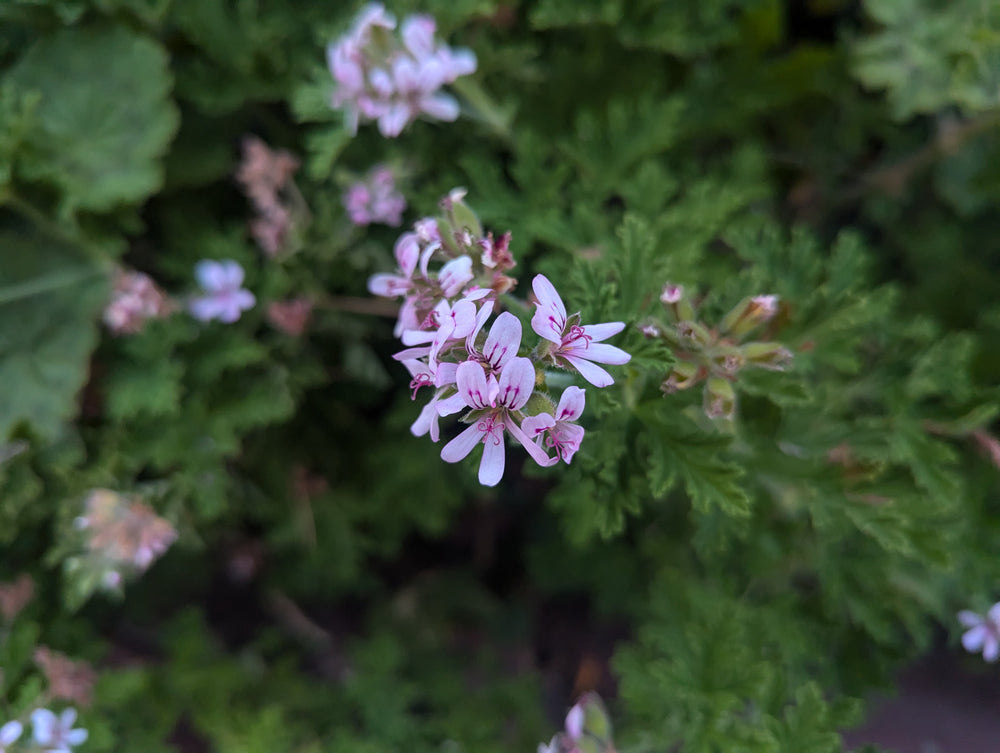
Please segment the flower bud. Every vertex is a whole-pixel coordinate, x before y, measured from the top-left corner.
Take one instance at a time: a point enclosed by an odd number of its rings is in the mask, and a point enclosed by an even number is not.
[[[731,419],[735,416],[735,394],[731,383],[720,377],[710,377],[707,381],[704,393],[704,410],[707,416],[712,419],[722,418]]]
[[[663,382],[660,389],[666,394],[672,394],[680,390],[686,389],[694,385],[697,381],[699,375],[700,369],[696,364],[686,361],[682,361],[675,364],[665,380]]]
[[[777,371],[784,371],[791,363],[793,354],[779,343],[752,342],[744,345],[742,351],[747,363],[765,369]]]
[[[698,322],[686,320],[679,322],[676,326],[676,332],[687,345],[692,345],[702,348],[709,346],[712,342],[713,338],[709,330]]]
[[[746,358],[739,348],[727,345],[723,345],[713,349],[709,356],[717,369],[728,375],[734,375],[746,364]]]
[[[727,314],[722,321],[720,329],[722,333],[737,337],[747,333],[759,325],[769,320],[777,313],[778,305],[778,297],[774,295],[762,295],[744,299]]]
[[[681,285],[668,282],[664,287],[660,297],[661,301],[670,312],[675,322],[689,321],[695,319],[695,313],[693,307],[685,296],[685,288]]]

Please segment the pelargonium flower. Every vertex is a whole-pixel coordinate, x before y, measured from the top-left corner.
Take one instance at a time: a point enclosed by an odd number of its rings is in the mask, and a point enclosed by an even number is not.
[[[402,222],[402,214],[406,207],[405,197],[396,189],[394,172],[387,165],[376,165],[368,174],[365,179],[354,183],[348,187],[343,197],[343,203],[352,223],[359,226],[364,226],[375,223],[397,226]]]
[[[50,753],[71,753],[71,748],[81,744],[87,740],[88,736],[87,730],[82,728],[73,728],[77,715],[76,710],[71,707],[64,710],[58,717],[50,710],[43,708],[35,709],[31,715],[34,741]]]
[[[455,98],[440,91],[443,86],[476,70],[476,57],[471,51],[451,48],[435,39],[436,23],[429,15],[411,15],[402,22],[399,38],[394,33],[397,19],[379,3],[372,3],[364,8],[350,31],[327,48],[328,66],[337,84],[331,100],[332,107],[345,110],[347,129],[354,134],[361,119],[377,121],[380,132],[388,138],[398,136],[408,124],[422,115],[444,121],[453,121],[458,117],[459,107]]]
[[[968,629],[962,636],[963,647],[970,652],[977,653],[981,651],[984,659],[989,662],[995,662],[1000,656],[1000,601],[991,607],[985,616],[968,610],[960,611],[957,616],[962,625]]]
[[[196,318],[202,321],[218,320],[227,323],[235,322],[240,318],[242,311],[252,308],[256,301],[255,296],[247,290],[243,289],[244,271],[238,263],[232,260],[217,261],[202,260],[195,267],[196,280],[206,295],[194,298],[189,305],[189,312]]]
[[[174,305],[149,276],[141,272],[119,269],[116,273],[111,298],[103,313],[103,321],[114,334],[132,334],[140,332],[148,319],[164,317],[174,311]]]
[[[0,729],[0,753],[6,753],[7,747],[11,745],[19,739],[23,730],[23,725],[18,721],[14,720],[4,724]]]
[[[540,465],[549,466],[554,461],[520,429],[515,417],[528,401],[534,388],[535,372],[530,359],[516,356],[506,364],[500,374],[499,381],[492,373],[488,378],[481,364],[469,360],[459,365],[456,374],[458,393],[466,406],[479,413],[473,417],[472,424],[443,448],[441,454],[443,460],[452,463],[462,460],[480,443],[484,446],[478,477],[484,486],[495,486],[502,477],[505,465],[504,433],[508,430]]]
[[[532,285],[537,301],[537,307],[531,321],[533,330],[541,337],[553,343],[556,347],[549,350],[547,355],[555,364],[571,367],[577,371],[589,382],[597,387],[605,387],[615,383],[610,374],[595,363],[620,365],[628,362],[632,357],[619,348],[600,342],[622,331],[624,322],[616,322],[581,326],[579,313],[569,317],[562,300],[555,288],[544,275],[538,274],[534,279]]]
[[[526,435],[547,447],[555,449],[557,457],[568,464],[579,447],[586,431],[582,427],[574,423],[582,415],[585,404],[585,390],[575,386],[569,386],[562,393],[555,414],[543,413],[525,418],[521,427]]]

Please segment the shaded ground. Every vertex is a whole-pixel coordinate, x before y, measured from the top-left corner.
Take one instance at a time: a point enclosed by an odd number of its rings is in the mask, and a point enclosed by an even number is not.
[[[965,660],[959,649],[935,654],[901,675],[898,696],[874,702],[867,722],[859,729],[844,734],[846,750],[851,750],[866,743],[874,743],[899,753],[998,753],[1000,749],[1000,666],[990,666],[973,657]]]

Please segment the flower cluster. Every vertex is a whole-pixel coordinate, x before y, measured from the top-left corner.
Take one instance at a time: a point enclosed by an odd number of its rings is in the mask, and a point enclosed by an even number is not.
[[[774,295],[763,295],[745,298],[726,314],[717,327],[709,327],[699,321],[695,310],[682,285],[667,283],[660,298],[670,317],[670,323],[651,320],[639,326],[645,337],[662,339],[669,345],[679,359],[660,386],[664,393],[669,394],[689,388],[704,380],[704,412],[712,419],[731,419],[735,416],[736,400],[733,384],[739,371],[747,366],[779,371],[787,369],[793,354],[778,342],[743,342],[744,338],[759,326],[773,318],[778,310],[778,298]]]
[[[69,567],[86,569],[97,574],[102,584],[108,589],[116,589],[121,585],[123,574],[139,573],[145,570],[170,547],[177,536],[176,530],[168,521],[156,515],[150,507],[139,501],[127,498],[109,489],[94,489],[88,496],[85,503],[85,513],[74,521],[75,528],[84,533],[86,552],[84,556],[66,561]]]
[[[45,677],[47,685],[47,695],[50,699],[70,701],[84,707],[88,707],[92,704],[93,691],[97,678],[97,674],[89,663],[84,661],[75,661],[63,654],[44,646],[38,646],[35,650],[33,659]]]
[[[275,257],[285,248],[293,222],[293,204],[289,194],[298,195],[294,191],[292,178],[299,165],[298,159],[285,150],[273,150],[257,137],[246,136],[242,145],[242,159],[236,174],[236,179],[253,206],[256,216],[250,223],[250,232],[256,242],[268,256]]]
[[[74,728],[78,712],[73,708],[67,708],[58,716],[47,708],[38,708],[31,712],[32,738],[35,745],[31,750],[40,750],[46,753],[71,753],[72,748],[81,744],[88,739],[88,730],[81,728]],[[24,728],[20,721],[14,720],[0,726],[0,753],[6,753],[21,738]]]
[[[610,719],[602,701],[597,694],[592,692],[584,695],[569,711],[566,716],[563,731],[554,736],[548,744],[539,744],[537,753],[585,753],[585,751],[600,751],[610,753],[614,751]]]
[[[361,226],[378,223],[396,227],[401,224],[402,214],[406,207],[406,199],[396,188],[394,172],[387,165],[377,165],[368,172],[365,178],[350,185],[343,196],[343,203],[351,222],[356,225]]]
[[[596,387],[608,386],[615,380],[597,364],[625,364],[631,357],[621,349],[600,342],[624,329],[622,322],[582,326],[579,313],[568,315],[560,296],[547,277],[538,274],[533,281],[536,308],[530,324],[541,340],[534,348],[524,348],[522,323],[511,311],[500,312],[487,327],[500,302],[499,294],[509,292],[516,282],[504,273],[516,265],[509,251],[509,233],[494,241],[492,234],[485,234],[473,212],[463,202],[464,192],[457,189],[442,201],[443,217],[422,219],[396,242],[397,273],[372,276],[368,289],[376,295],[404,298],[394,332],[408,348],[394,355],[411,372],[413,397],[425,386],[434,392],[410,430],[417,436],[428,434],[435,443],[440,439],[439,418],[462,412],[467,428],[443,447],[440,457],[447,462],[458,462],[483,444],[478,480],[489,487],[499,482],[505,468],[505,438],[508,433],[542,467],[562,461],[569,463],[584,437],[584,429],[576,423],[585,408],[585,390],[575,386],[566,387],[557,403],[544,389],[546,365],[574,371]]]
[[[134,334],[140,332],[148,319],[165,317],[175,310],[175,306],[171,301],[149,276],[141,272],[118,269],[115,274],[111,298],[103,311],[103,321],[113,334]]]
[[[968,630],[962,635],[962,644],[967,651],[976,653],[981,652],[985,660],[992,663],[1000,657],[1000,602],[992,606],[984,616],[966,609],[957,614],[959,622]]]
[[[195,267],[195,278],[205,294],[192,299],[189,304],[189,310],[192,316],[202,321],[218,320],[225,323],[232,323],[240,318],[242,311],[252,308],[256,302],[255,295],[243,288],[244,270],[238,263],[232,260],[215,261],[211,260],[202,260]]]
[[[382,136],[391,138],[399,135],[409,123],[423,115],[442,121],[452,121],[458,118],[459,105],[453,97],[440,91],[443,86],[476,70],[476,57],[470,50],[455,50],[435,39],[436,26],[434,19],[426,15],[410,15],[401,23],[399,37],[395,36],[396,18],[379,3],[371,3],[363,9],[349,32],[327,48],[328,66],[337,85],[330,102],[334,108],[345,110],[347,128],[354,134],[361,119],[377,121]]]

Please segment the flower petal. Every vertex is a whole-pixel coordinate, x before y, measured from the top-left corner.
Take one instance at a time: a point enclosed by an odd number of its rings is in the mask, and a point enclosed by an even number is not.
[[[50,710],[43,708],[39,708],[34,710],[31,714],[31,719],[33,731],[33,738],[38,744],[46,745],[52,741],[54,735],[57,722],[56,715]]]
[[[575,386],[569,386],[562,393],[554,419],[561,421],[570,421],[577,420],[583,413],[585,406],[585,390]]]
[[[562,336],[566,323],[566,309],[557,291],[544,275],[538,274],[534,279],[532,285],[535,296],[538,302],[536,310],[532,318],[531,323],[533,329],[540,337],[561,345]]]
[[[532,458],[542,467],[548,467],[558,462],[558,457],[550,457],[539,444],[535,443],[511,418],[506,428],[510,431],[511,435],[520,443]]]
[[[623,322],[614,322],[610,323],[606,323],[590,325],[586,325],[583,327],[585,334],[591,338],[595,342],[600,342],[622,331],[625,326]]]
[[[505,459],[504,430],[498,425],[494,424],[491,431],[484,434],[484,448],[478,475],[479,482],[485,486],[494,486],[501,480],[505,467]]]
[[[441,457],[445,462],[454,463],[462,460],[481,442],[485,433],[481,421],[471,425],[442,448]]]
[[[522,329],[520,321],[511,312],[502,312],[492,326],[483,348],[482,354],[494,369],[501,369],[512,359],[516,356],[521,343]]]
[[[533,439],[537,437],[555,426],[555,420],[553,416],[547,413],[543,413],[535,416],[529,416],[524,418],[520,428],[528,437]]]
[[[19,738],[23,730],[22,724],[18,720],[13,720],[0,727],[0,746],[6,746],[11,744]]]
[[[988,620],[994,624],[994,626],[1000,627],[1000,602],[995,604],[988,610],[987,615]]]
[[[225,271],[220,263],[212,260],[202,260],[195,265],[194,272],[195,277],[198,284],[203,290],[210,292],[215,292],[224,288],[225,275]]]
[[[962,645],[967,651],[974,652],[979,651],[983,646],[989,633],[985,625],[977,625],[962,635]]]
[[[442,417],[450,415],[469,407],[464,397],[460,394],[454,394],[446,398],[439,400],[436,405],[437,414]]]
[[[433,95],[425,97],[420,100],[420,107],[423,112],[431,117],[441,121],[450,122],[457,120],[460,112],[460,108],[459,104],[455,98],[447,94],[442,93],[438,93]]]
[[[588,344],[581,338],[576,343],[583,343],[582,347],[574,345],[561,352],[562,355],[570,353],[594,362],[619,365],[631,361],[631,356],[621,349],[611,345],[592,342]]]
[[[969,610],[963,610],[958,613],[957,618],[962,625],[967,628],[971,628],[982,624],[984,620],[982,616]]]
[[[992,663],[996,661],[1000,655],[1000,640],[994,635],[990,634],[986,639],[983,649],[983,656],[986,661]]]
[[[565,354],[562,357],[578,371],[582,377],[596,387],[607,387],[614,383],[614,380],[608,372],[602,368],[581,357]]]
[[[64,738],[66,743],[71,746],[77,746],[83,743],[88,739],[89,735],[88,731],[83,728],[77,728],[71,730],[66,733]]]
[[[477,409],[482,409],[491,407],[493,403],[489,395],[489,386],[483,368],[478,362],[467,361],[458,365],[456,373],[456,381],[458,392],[468,406]]]
[[[498,399],[501,404],[511,410],[520,410],[527,402],[534,389],[535,379],[535,372],[534,367],[528,358],[520,357],[515,357],[504,367],[500,375]]]

